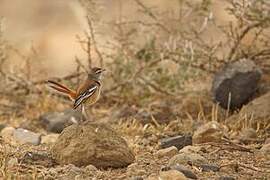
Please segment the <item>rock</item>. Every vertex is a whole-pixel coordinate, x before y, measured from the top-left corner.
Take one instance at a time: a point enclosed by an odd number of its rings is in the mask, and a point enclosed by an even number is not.
[[[158,150],[155,155],[159,158],[166,157],[170,158],[177,154],[178,154],[178,149],[174,146],[164,149]]]
[[[235,178],[231,176],[223,176],[219,177],[219,180],[235,180]]]
[[[173,146],[175,146],[178,150],[183,148],[184,147],[188,145],[192,145],[192,136],[190,135],[184,135],[182,136],[178,136],[172,137],[161,139],[160,143],[160,147],[163,148],[167,148]]]
[[[11,144],[16,144],[16,142],[14,140],[13,134],[15,130],[15,128],[11,127],[6,127],[0,132],[2,133],[0,133],[4,141],[9,142]]]
[[[259,123],[261,127],[268,127],[266,126],[270,124],[270,91],[262,96],[259,97],[255,99],[248,104],[244,106],[238,114],[233,115],[229,118],[227,119],[227,123],[230,128],[233,129],[237,129],[241,128],[243,123],[247,120],[249,120],[249,124],[252,128],[256,129]]]
[[[122,138],[113,130],[109,127],[107,125],[94,122],[87,121],[81,124],[74,124],[64,129],[63,131],[52,148],[52,153],[58,163],[63,164],[73,164],[77,166],[86,166],[91,164],[98,168],[119,167],[123,167],[127,166],[133,162],[135,158],[133,154],[127,145],[126,141]]]
[[[66,180],[76,179],[75,178],[75,177],[82,174],[83,172],[83,170],[79,168],[72,164],[67,164],[69,165],[66,165],[62,167],[60,172],[62,173],[58,173],[58,175],[57,179]]]
[[[82,116],[80,112],[72,109],[68,109],[62,112],[59,112],[47,113],[43,115],[39,118],[43,127],[49,132],[56,133],[61,133],[64,128],[71,125],[75,123],[77,123],[81,120]]]
[[[270,144],[268,143],[269,144],[264,144],[260,150],[258,151],[256,155],[258,156],[256,157],[261,157],[265,159],[266,160],[270,160]]]
[[[220,104],[220,106],[226,109],[228,108],[228,101],[230,102],[229,109],[233,110],[241,108],[244,104],[248,103],[251,98],[255,93],[258,87],[259,81],[262,74],[261,70],[257,67],[253,61],[246,59],[242,59],[238,61],[230,64],[229,64],[214,76],[214,79],[212,84],[212,88],[213,96],[215,101]]]
[[[198,146],[186,146],[178,152],[183,153],[197,153],[201,151],[202,149],[202,147]]]
[[[268,138],[265,140],[265,144],[270,144],[270,138]]]
[[[4,124],[0,124],[0,132],[6,127],[8,127]]]
[[[10,158],[12,159],[9,159],[8,163],[7,161],[7,166],[10,168],[15,166],[18,165],[18,159],[14,157]]]
[[[41,144],[51,144],[55,143],[57,139],[59,136],[59,134],[47,134],[49,135],[42,136],[41,139]]]
[[[190,169],[185,166],[178,164],[177,165],[171,166],[170,169],[172,170],[176,170],[184,174],[187,178],[194,179],[198,179],[198,178]]]
[[[210,171],[214,172],[218,172],[220,169],[220,167],[216,165],[208,164],[204,164],[200,165],[200,167],[203,172],[212,172]]]
[[[41,141],[41,134],[35,133],[27,130],[25,129],[20,128],[16,129],[13,133],[13,137],[14,135],[15,140],[22,144],[26,144],[39,145]]]
[[[242,131],[238,137],[237,139],[242,143],[246,144],[253,143],[255,140],[256,142],[257,136],[257,132],[252,128],[247,128],[243,130]]]
[[[142,176],[133,176],[135,177],[131,177],[130,180],[144,180]]]
[[[224,135],[224,129],[218,122],[214,121],[211,121],[206,124],[199,127],[194,133],[193,138],[193,142],[196,144],[210,142],[220,142],[221,139]]]
[[[168,166],[170,167],[175,166],[181,164],[186,165],[184,164],[189,164],[189,163],[197,165],[204,164],[208,163],[207,162],[207,160],[202,156],[198,154],[192,153],[180,153],[180,154],[173,156],[169,161]]]
[[[93,172],[98,170],[96,167],[90,164],[90,165],[87,166],[83,169],[87,172]]]
[[[0,134],[2,134],[1,135],[5,141],[10,143],[14,145],[21,144],[26,144],[39,145],[41,140],[41,135],[27,130],[26,129],[22,129],[20,128],[16,129],[12,127],[7,127],[3,129]]]
[[[170,171],[165,171],[161,172],[158,179],[167,180],[187,180],[187,179],[184,174],[176,170],[168,170]]]
[[[257,138],[257,132],[252,128],[246,128],[248,129],[244,129],[241,133],[240,135],[242,138],[243,139]]]

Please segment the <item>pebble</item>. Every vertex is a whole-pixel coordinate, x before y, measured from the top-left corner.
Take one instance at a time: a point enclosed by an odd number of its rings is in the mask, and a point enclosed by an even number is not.
[[[187,178],[194,179],[198,179],[198,177],[187,167],[183,165],[177,164],[178,165],[171,166],[170,169],[172,170],[176,170],[184,174]]]
[[[211,142],[220,142],[222,137],[224,136],[224,129],[218,122],[214,121],[211,121],[199,127],[194,133],[193,138],[193,142],[196,144]]]
[[[170,158],[177,154],[178,154],[178,149],[174,146],[164,149],[161,149],[157,151],[155,155],[159,158],[166,157]]]
[[[194,165],[206,164],[207,162],[207,160],[202,156],[198,154],[192,153],[180,153],[180,154],[173,156],[169,161],[169,165],[170,167],[173,166],[180,164],[196,164]]]
[[[188,145],[192,145],[192,136],[190,135],[181,135],[183,136],[178,136],[172,137],[161,139],[160,143],[160,147],[163,148],[167,148],[173,146],[174,146],[179,150]]]
[[[161,172],[158,179],[165,180],[187,180],[187,179],[184,174],[176,170],[168,170],[170,171],[165,171]]]

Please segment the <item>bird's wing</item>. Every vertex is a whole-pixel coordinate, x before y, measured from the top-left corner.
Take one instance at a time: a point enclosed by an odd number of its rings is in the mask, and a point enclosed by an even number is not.
[[[91,97],[96,91],[98,88],[98,84],[94,83],[90,85],[89,84],[88,88],[85,88],[84,91],[81,91],[78,96],[75,100],[74,105],[74,109],[75,109],[83,102],[87,99]]]

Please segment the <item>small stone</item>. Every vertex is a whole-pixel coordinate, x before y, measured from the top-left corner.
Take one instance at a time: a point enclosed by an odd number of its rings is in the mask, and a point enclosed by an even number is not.
[[[223,176],[219,177],[219,180],[235,180],[235,178],[231,176]]]
[[[239,137],[237,139],[241,142],[245,144],[251,143],[255,141],[253,140],[256,140],[257,136],[257,132],[252,128],[249,128],[245,129],[241,132]]]
[[[165,171],[161,172],[158,179],[167,180],[187,180],[187,179],[184,174],[176,170],[168,170],[170,171]]]
[[[4,124],[0,124],[0,132],[6,127],[8,127]]]
[[[241,132],[241,136],[247,138],[257,138],[257,134],[256,130],[255,130],[252,128],[249,128],[245,129]]]
[[[202,164],[201,166],[200,164],[200,168],[201,168],[203,172],[212,172],[210,171],[214,172],[218,172],[220,169],[220,167],[216,165],[208,164]]]
[[[75,179],[76,176],[82,174],[83,172],[83,170],[79,168],[72,164],[67,164],[69,165],[66,165],[62,167],[61,168],[61,174],[57,176],[59,176],[59,179],[67,179],[67,180],[71,179]]]
[[[131,177],[130,180],[144,180],[142,176],[133,176],[135,177]]]
[[[174,146],[164,149],[159,150],[156,152],[156,156],[159,158],[166,157],[170,158],[177,154],[178,154],[178,149]]]
[[[72,109],[68,109],[62,112],[56,112],[48,113],[44,114],[39,118],[43,127],[45,127],[48,132],[57,133],[61,133],[65,127],[78,123],[81,120],[82,116],[80,112]]]
[[[16,129],[12,127],[6,127],[0,133],[4,140],[4,141],[8,142],[13,145],[22,144],[26,144],[39,145],[41,140],[41,135],[37,133],[32,132],[25,129],[21,129],[21,128]]]
[[[240,60],[229,64],[216,74],[213,81],[212,88],[213,95],[215,102],[219,103],[222,108],[226,109],[231,108],[229,109],[233,110],[241,108],[244,104],[248,103],[251,98],[255,93],[258,88],[259,83],[262,73],[259,67],[257,67],[253,61],[246,59],[242,59]],[[228,105],[229,103],[229,107],[227,107]]]
[[[89,165],[84,168],[86,172],[94,172],[98,170],[96,167],[90,164],[91,165]]]
[[[20,143],[22,144],[26,144],[39,145],[41,141],[41,135],[27,130],[25,129],[20,128],[16,129],[13,133],[14,139]]]
[[[171,166],[170,169],[172,170],[176,170],[184,174],[187,178],[194,179],[198,179],[198,178],[190,169],[185,166],[178,164],[177,165]]]
[[[224,135],[224,129],[218,122],[214,121],[211,121],[201,126],[194,132],[193,138],[193,142],[196,144],[211,142],[220,142],[221,139]]]
[[[198,146],[186,146],[182,149],[178,151],[181,153],[197,153],[201,151],[202,149],[202,147]]]
[[[51,150],[54,157],[58,163],[63,164],[73,164],[77,166],[86,166],[91,164],[98,168],[120,167],[124,167],[134,162],[135,157],[131,150],[128,146],[126,141],[122,137],[106,124],[95,122],[86,121],[80,124],[74,124],[64,129],[54,145]]]
[[[5,141],[10,143],[12,144],[16,143],[14,141],[13,134],[15,130],[15,128],[11,127],[7,127],[3,129],[0,134],[1,134],[1,135],[4,140]]]
[[[265,144],[270,144],[270,138],[268,138],[265,140]]]
[[[180,154],[173,156],[169,161],[168,167],[169,166],[175,166],[179,164],[189,164],[189,163],[198,165],[202,164],[206,164],[207,162],[207,160],[202,156],[198,154],[192,153],[180,153]]]
[[[266,160],[270,160],[270,143],[266,144],[264,144],[261,149],[257,152],[257,156],[260,157],[264,158]]]
[[[18,165],[18,159],[14,157],[15,158],[12,158],[8,161],[7,166],[10,167],[14,167],[14,166]]]
[[[190,135],[184,135],[182,136],[178,136],[172,137],[161,139],[160,143],[160,147],[163,148],[167,148],[173,146],[175,146],[178,150],[183,148],[184,147],[188,145],[192,145],[192,136]]]
[[[42,136],[41,139],[41,144],[54,144],[59,136],[59,134],[47,134],[49,135]]]

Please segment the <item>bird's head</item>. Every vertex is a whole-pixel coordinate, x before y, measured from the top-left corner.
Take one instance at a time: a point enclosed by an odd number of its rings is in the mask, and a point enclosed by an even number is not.
[[[100,80],[102,72],[106,71],[105,70],[105,69],[97,67],[93,67],[91,70],[91,73],[90,71],[89,76],[98,80]]]

